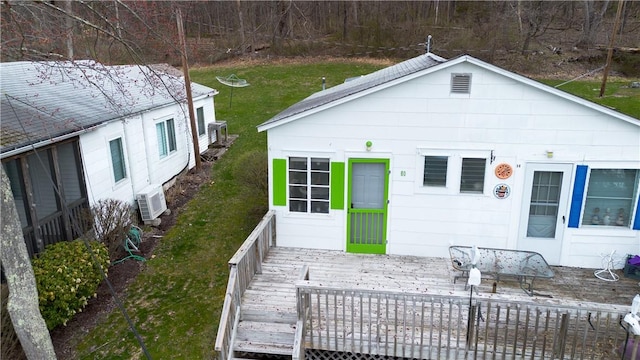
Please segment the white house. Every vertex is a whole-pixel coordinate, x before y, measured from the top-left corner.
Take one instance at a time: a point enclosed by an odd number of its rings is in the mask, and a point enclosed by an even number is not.
[[[75,228],[81,210],[103,199],[118,199],[137,207],[136,198],[142,196],[149,199],[146,216],[154,217],[163,211],[163,187],[181,172],[195,167],[194,149],[184,81],[180,72],[165,65],[147,67],[133,65],[109,66],[87,61],[71,62],[17,62],[0,64],[2,89],[1,158],[10,180],[28,246],[32,253],[40,251],[49,243],[76,238],[79,230]],[[215,122],[214,97],[218,91],[208,87],[191,83],[199,152],[207,151],[209,144],[218,140],[208,125]]]
[[[552,265],[601,268],[603,256],[615,250],[618,258],[640,253],[640,220],[639,199],[640,165],[640,120],[558,90],[469,56],[447,60],[432,54],[425,54],[312,95],[260,125],[257,130],[267,132],[270,179],[270,208],[276,211],[278,246],[315,248],[372,253],[448,257],[451,244],[537,251]]]

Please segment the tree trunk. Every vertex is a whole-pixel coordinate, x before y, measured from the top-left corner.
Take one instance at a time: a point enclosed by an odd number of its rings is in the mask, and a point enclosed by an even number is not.
[[[2,197],[0,204],[1,236],[1,248],[0,257],[5,273],[9,291],[9,296],[7,304],[7,308],[17,336],[28,359],[56,359],[55,353],[49,332],[39,310],[39,301],[33,269],[27,251],[8,176],[6,174],[3,167],[0,167],[1,178],[0,185],[0,190]]]
[[[581,37],[576,45],[577,47],[586,49],[591,48],[595,44],[597,32],[605,14],[608,6],[609,0],[603,1],[602,3],[602,7],[598,12],[594,7],[594,0],[584,0],[584,23]]]
[[[241,37],[241,53],[244,54],[245,52],[245,33],[243,16],[242,12],[241,1],[237,0],[236,5],[237,3],[237,9],[239,20],[239,30]]]

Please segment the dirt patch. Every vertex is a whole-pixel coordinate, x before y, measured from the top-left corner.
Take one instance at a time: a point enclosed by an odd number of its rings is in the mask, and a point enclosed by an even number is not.
[[[112,290],[120,301],[124,301],[127,287],[145,267],[145,262],[129,259],[110,267],[108,277],[111,287],[104,281],[97,290],[97,297],[90,300],[86,307],[64,326],[60,326],[50,333],[58,360],[75,359],[75,349],[77,342],[89,332],[101,320],[118,306],[112,294]],[[160,225],[149,229],[145,228],[143,239],[139,247],[140,252],[136,254],[148,259],[153,255],[154,250],[165,233],[175,224],[176,220],[182,209],[204,184],[208,183],[211,176],[211,168],[215,160],[224,153],[226,147],[216,151],[217,155],[207,157],[211,161],[203,161],[201,169],[197,171],[193,169],[178,177],[175,183],[166,193],[167,207],[171,210],[170,214],[161,216],[162,221]]]

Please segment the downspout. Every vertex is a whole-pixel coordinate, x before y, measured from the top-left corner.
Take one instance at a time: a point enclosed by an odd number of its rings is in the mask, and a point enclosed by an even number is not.
[[[130,181],[133,198],[131,205],[135,208],[136,198],[135,179],[131,156],[132,151],[131,143],[127,128],[128,123],[127,119],[122,119],[121,122],[126,145],[127,147],[126,155],[127,159],[127,163],[129,170]],[[139,116],[142,117],[142,115]]]

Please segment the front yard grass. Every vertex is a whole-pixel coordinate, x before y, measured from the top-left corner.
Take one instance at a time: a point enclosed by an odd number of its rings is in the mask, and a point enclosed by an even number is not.
[[[256,199],[234,179],[234,167],[242,154],[257,150],[266,151],[266,134],[257,132],[256,126],[298,101],[322,88],[322,76],[326,77],[327,86],[335,86],[349,77],[367,74],[385,66],[345,60],[336,62],[293,64],[220,66],[191,70],[192,81],[217,89],[221,93],[215,97],[216,119],[227,121],[230,134],[239,134],[238,139],[213,167],[211,180],[179,214],[176,225],[163,237],[155,251],[155,257],[147,262],[146,267],[129,286],[124,302],[128,313],[140,334],[151,357],[155,359],[211,359],[215,357],[214,344],[228,277],[228,261],[264,214],[255,212],[255,208],[266,208],[267,199]],[[127,326],[124,316],[116,309],[80,342],[77,348],[78,359],[120,359],[145,358],[140,346]],[[231,89],[217,82],[214,76],[226,76],[233,73],[248,81],[250,86],[243,88],[234,88],[231,100]]]
[[[228,276],[227,262],[264,214],[256,213],[255,208],[266,208],[266,198],[256,199],[234,179],[234,167],[244,165],[237,162],[244,153],[257,150],[266,150],[266,134],[257,132],[256,126],[298,101],[322,88],[322,77],[326,77],[327,87],[339,84],[346,78],[366,74],[391,64],[379,62],[374,64],[346,60],[315,63],[258,65],[252,64],[218,66],[191,70],[192,81],[215,88],[221,93],[215,97],[217,120],[227,120],[229,132],[240,136],[221,159],[213,165],[211,180],[179,214],[176,225],[163,237],[155,251],[155,257],[146,263],[146,267],[129,286],[124,303],[129,315],[143,339],[146,347],[153,359],[211,359],[215,357],[214,344]],[[135,337],[128,327],[123,315],[115,309],[78,343],[77,352],[79,359],[132,359],[145,357]],[[231,89],[217,82],[214,76],[226,76],[233,73],[249,82],[250,86],[243,88],[234,88],[231,100]],[[620,103],[612,105],[640,119],[637,92],[629,97],[620,97]],[[596,82],[589,82],[587,88],[600,87]],[[608,92],[616,88],[610,84]]]

